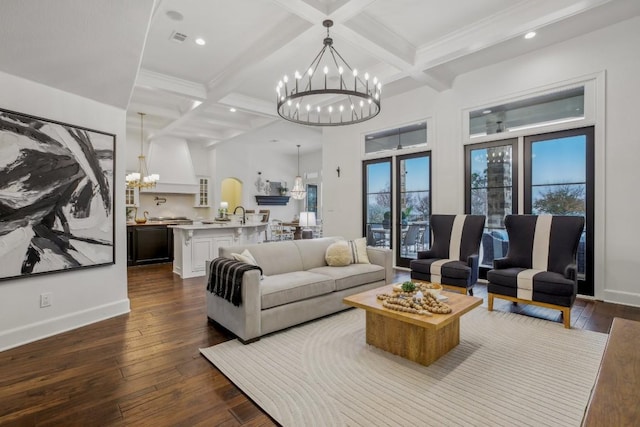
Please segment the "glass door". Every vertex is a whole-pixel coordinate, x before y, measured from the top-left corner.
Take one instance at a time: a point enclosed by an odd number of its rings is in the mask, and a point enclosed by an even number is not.
[[[550,133],[525,138],[525,214],[577,215],[585,217],[585,228],[579,243],[577,256],[578,274],[578,293],[584,295],[594,295],[593,272],[593,254],[594,158],[593,127]]]
[[[367,246],[374,246],[391,248],[391,237],[393,228],[391,203],[392,197],[391,183],[392,177],[392,167],[391,158],[383,158],[363,162],[363,196],[364,227],[363,234],[367,239]]]
[[[428,249],[430,244],[430,236],[429,217],[431,210],[431,162],[430,153],[423,152],[405,155],[396,157],[396,214],[395,218],[396,232],[396,241],[399,243],[396,248],[396,261],[397,266],[409,267],[410,261],[417,258],[417,252]]]
[[[504,217],[509,214],[517,213],[517,178],[518,174],[517,161],[517,152],[518,142],[516,138],[494,142],[470,145],[465,146],[466,195],[465,208],[466,213],[486,216],[485,228],[482,236],[479,255],[480,263],[480,277],[484,279],[487,271],[493,267],[493,260],[506,256],[508,245],[508,237],[504,225]]]

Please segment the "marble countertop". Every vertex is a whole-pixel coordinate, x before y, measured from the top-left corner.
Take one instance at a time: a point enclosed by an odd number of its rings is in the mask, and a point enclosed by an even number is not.
[[[219,222],[207,221],[202,223],[198,223],[195,220],[193,225],[188,225],[183,224],[177,225],[169,225],[168,227],[176,229],[187,230],[210,229],[238,228],[259,227],[264,227],[268,225],[268,224],[264,222],[256,223],[250,223],[242,224],[238,222]]]

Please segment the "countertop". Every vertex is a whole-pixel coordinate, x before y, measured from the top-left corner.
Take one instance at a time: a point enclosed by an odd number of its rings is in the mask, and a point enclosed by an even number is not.
[[[174,225],[169,225],[169,228],[184,230],[214,229],[235,228],[263,227],[269,225],[265,222],[255,223],[251,223],[243,224],[236,222],[215,222],[211,223],[204,223],[189,225],[184,224]]]
[[[137,223],[134,221],[127,221],[126,224],[128,226],[145,226],[156,225],[154,226],[161,225],[177,225],[177,223],[176,222],[168,221],[148,221],[144,223]]]

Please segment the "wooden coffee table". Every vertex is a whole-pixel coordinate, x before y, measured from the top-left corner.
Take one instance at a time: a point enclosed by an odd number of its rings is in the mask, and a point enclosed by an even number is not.
[[[483,299],[451,292],[441,292],[450,299],[446,302],[452,309],[452,313],[448,314],[434,314],[430,316],[401,312],[388,309],[382,306],[382,301],[377,299],[377,294],[392,293],[393,284],[344,298],[342,303],[364,309],[366,313],[366,343],[421,364],[429,365],[459,344],[460,334],[460,317],[474,308],[482,304]]]

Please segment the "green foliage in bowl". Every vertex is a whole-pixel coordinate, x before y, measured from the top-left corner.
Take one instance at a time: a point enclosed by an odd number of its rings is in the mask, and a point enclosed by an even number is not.
[[[407,281],[402,283],[402,291],[407,292],[412,292],[416,289],[416,285],[412,282],[411,281]]]

